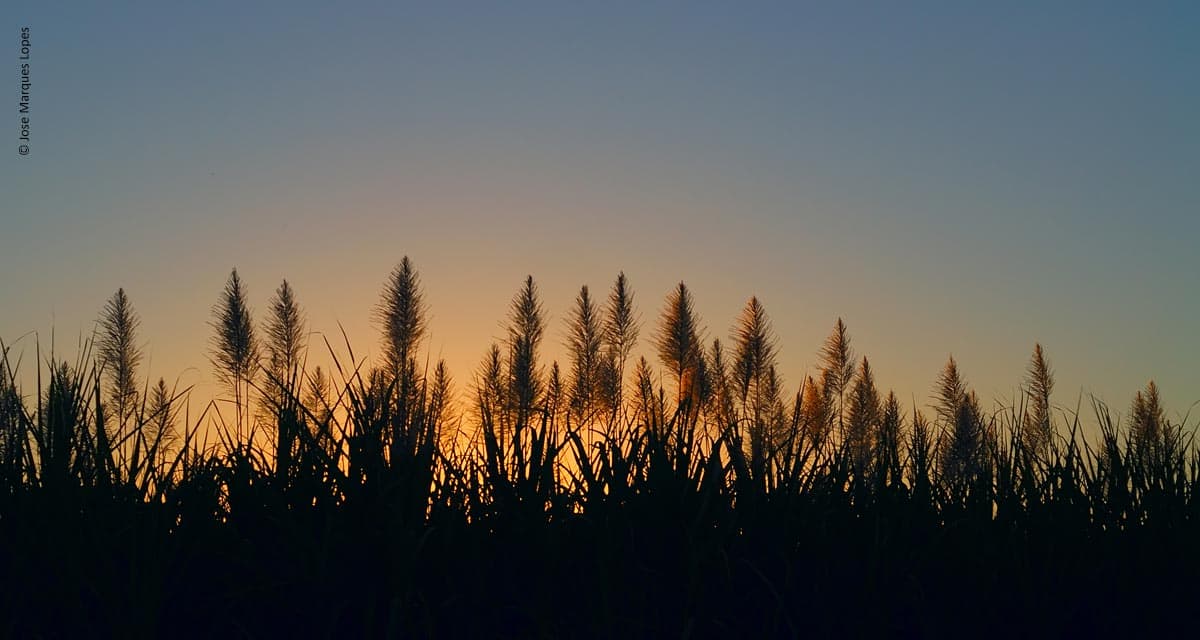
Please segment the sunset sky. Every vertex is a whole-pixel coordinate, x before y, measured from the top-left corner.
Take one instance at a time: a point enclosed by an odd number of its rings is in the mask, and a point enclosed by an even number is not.
[[[200,397],[215,392],[206,354],[211,309],[232,267],[243,274],[260,317],[281,277],[293,283],[313,328],[338,341],[341,322],[359,353],[379,352],[371,312],[389,270],[406,254],[420,269],[431,314],[430,353],[447,359],[460,393],[466,390],[526,273],[539,283],[550,322],[542,359],[562,358],[566,313],[581,283],[604,295],[620,269],[630,277],[643,323],[638,353],[651,356],[649,339],[665,295],[681,279],[692,288],[709,338],[724,339],[749,295],[762,299],[780,337],[782,374],[793,392],[838,316],[845,318],[857,350],[870,356],[880,386],[921,405],[949,353],[985,400],[1012,397],[1036,340],[1044,345],[1058,376],[1056,402],[1073,407],[1082,389],[1124,410],[1134,392],[1153,376],[1175,418],[1200,398],[1200,3],[935,3],[828,3],[500,3],[412,8],[396,4],[266,3],[82,3],[69,9],[50,3],[21,3],[4,11],[10,116],[0,160],[0,336],[8,345],[32,330],[69,357],[111,293],[123,286],[140,314],[149,375],[196,384]],[[32,32],[31,156],[16,153],[16,60],[21,26]],[[28,336],[16,345],[31,372],[34,342]]]

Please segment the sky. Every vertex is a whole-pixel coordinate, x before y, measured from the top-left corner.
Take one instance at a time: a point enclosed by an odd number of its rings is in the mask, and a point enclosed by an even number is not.
[[[780,339],[780,371],[793,391],[815,364],[817,350],[839,316],[846,320],[857,352],[869,355],[879,385],[922,407],[949,354],[985,401],[1013,397],[1035,342],[1043,343],[1057,376],[1055,403],[1069,409],[1092,393],[1123,411],[1135,391],[1154,378],[1175,418],[1200,399],[1200,82],[1200,5],[1193,3],[593,3],[125,3],[16,2],[3,11],[10,101],[17,95],[20,27],[31,28],[31,154],[19,156],[16,104],[11,104],[0,162],[0,336],[32,371],[35,335],[69,357],[111,293],[123,286],[141,317],[146,374],[195,386],[198,398],[218,392],[206,357],[211,310],[232,267],[244,277],[259,316],[282,277],[292,282],[312,328],[340,346],[343,328],[360,356],[380,353],[371,314],[389,270],[407,254],[421,272],[431,316],[428,353],[445,359],[464,393],[526,274],[534,275],[550,318],[542,360],[563,359],[566,315],[580,284],[605,294],[620,270],[629,276],[644,325],[637,353],[652,356],[649,340],[665,296],[681,279],[692,289],[708,337],[727,341],[738,312],[752,294],[762,299]],[[322,361],[326,347],[317,335],[312,360]]]

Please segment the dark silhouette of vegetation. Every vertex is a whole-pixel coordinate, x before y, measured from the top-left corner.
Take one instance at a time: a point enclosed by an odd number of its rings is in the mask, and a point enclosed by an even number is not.
[[[250,395],[253,383],[259,372],[260,360],[259,342],[255,335],[245,287],[235,267],[231,273],[219,301],[213,310],[213,319],[210,323],[214,331],[210,359],[216,376],[221,383],[227,386],[233,395],[235,411],[235,441],[241,443],[245,433],[246,414],[251,406]]]
[[[135,342],[139,320],[123,289],[119,289],[105,305],[100,317],[97,360],[108,379],[108,406],[112,412],[111,419],[115,420],[113,434],[116,440],[122,441],[137,405],[138,396],[136,370],[142,359],[142,352]]]
[[[638,350],[639,327],[631,287],[622,273],[603,305],[583,286],[566,321],[567,367],[542,359],[547,321],[535,280],[526,277],[510,306],[504,343],[492,345],[457,403],[451,373],[424,353],[427,312],[416,267],[405,257],[387,278],[376,313],[383,348],[378,363],[356,355],[348,340],[309,340],[303,311],[286,280],[276,290],[257,335],[244,285],[234,270],[214,310],[211,363],[237,408],[232,431],[215,401],[192,413],[189,392],[159,381],[138,392],[137,317],[123,288],[104,306],[95,340],[84,340],[74,361],[38,351],[36,389],[23,390],[17,353],[0,341],[0,635],[12,637],[534,637],[1150,636],[1195,628],[1190,587],[1200,576],[1200,456],[1186,419],[1171,420],[1153,381],[1136,394],[1124,420],[1093,399],[1094,431],[1077,411],[1052,405],[1053,375],[1039,343],[1015,404],[985,408],[951,356],[932,390],[932,418],[880,388],[869,359],[855,355],[841,318],[819,353],[818,369],[789,390],[776,368],[780,348],[763,302],[752,296],[732,328],[728,349],[718,338],[707,344],[689,289],[682,282],[668,294],[649,347],[662,365],[661,373]],[[312,348],[328,354],[332,367],[308,367]]]
[[[600,373],[600,394],[610,421],[615,418],[623,406],[626,368],[640,331],[633,301],[634,293],[622,271],[616,279],[608,299],[603,327],[603,357]]]
[[[655,343],[660,361],[670,374],[676,385],[677,405],[695,404],[702,381],[702,352],[699,323],[690,291],[681,281],[668,297],[661,315]]]
[[[1036,344],[1031,358],[1026,379],[1028,399],[1028,405],[1022,429],[1022,443],[1027,453],[1034,456],[1043,456],[1048,452],[1054,433],[1052,423],[1053,419],[1050,398],[1054,385],[1054,380],[1042,348],[1041,344]]]
[[[603,368],[602,352],[603,330],[599,311],[592,299],[587,285],[580,289],[570,323],[570,332],[567,344],[572,368],[572,379],[570,391],[570,408],[576,421],[581,422],[589,420],[593,415],[597,401],[603,397],[604,389],[602,383]]]

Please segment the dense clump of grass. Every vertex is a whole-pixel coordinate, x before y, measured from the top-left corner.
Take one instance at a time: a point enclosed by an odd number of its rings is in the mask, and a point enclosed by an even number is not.
[[[986,410],[952,357],[938,378],[932,419],[877,389],[869,359],[855,355],[841,319],[818,354],[822,365],[790,395],[775,367],[778,346],[763,301],[751,297],[725,345],[707,339],[686,284],[672,290],[651,336],[662,373],[643,357],[631,366],[639,330],[632,289],[622,273],[603,306],[582,287],[567,332],[568,372],[539,358],[547,323],[535,282],[528,277],[511,303],[505,342],[491,347],[459,403],[447,368],[421,355],[427,313],[417,272],[407,257],[389,276],[376,312],[385,356],[376,364],[356,355],[348,341],[322,343],[333,370],[307,367],[308,338],[297,292],[285,281],[275,293],[258,342],[244,286],[234,271],[215,310],[212,360],[237,412],[231,426],[215,402],[192,416],[186,388],[137,387],[137,316],[122,289],[102,311],[96,355],[87,339],[74,362],[38,355],[37,393],[24,394],[9,345],[0,344],[0,635],[23,637],[283,636],[735,637],[1145,634],[1194,626],[1187,587],[1199,578],[1200,456],[1186,421],[1169,420],[1153,382],[1136,395],[1126,419],[1093,400],[1098,436],[1086,438],[1079,410],[1054,409],[1048,357],[1037,344],[1021,398]]]

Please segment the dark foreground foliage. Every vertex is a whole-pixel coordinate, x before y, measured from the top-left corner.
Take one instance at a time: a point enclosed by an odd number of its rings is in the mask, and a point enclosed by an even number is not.
[[[1100,434],[1085,439],[1077,417],[1060,426],[1048,404],[1052,380],[1040,347],[1034,353],[1027,396],[1010,407],[984,412],[950,360],[939,383],[932,421],[877,394],[868,362],[855,363],[840,321],[824,350],[820,381],[806,380],[792,402],[783,402],[773,363],[774,342],[757,299],[735,329],[731,353],[701,347],[686,286],[671,294],[655,340],[668,382],[656,383],[644,359],[625,381],[625,360],[637,333],[623,277],[603,311],[582,291],[572,323],[570,374],[536,363],[543,320],[532,279],[514,300],[508,344],[492,348],[471,388],[469,409],[458,411],[445,368],[417,366],[423,311],[415,274],[406,259],[389,280],[379,312],[387,361],[373,369],[346,348],[333,376],[305,369],[296,340],[301,317],[286,283],[276,297],[261,366],[241,290],[231,291],[215,344],[235,406],[236,420],[221,419],[215,404],[199,418],[178,415],[186,392],[160,386],[140,394],[130,382],[138,360],[110,337],[95,360],[86,345],[74,365],[53,360],[35,399],[22,398],[6,348],[0,400],[0,633],[9,637],[842,637],[846,636],[997,637],[1149,636],[1197,629],[1195,585],[1200,584],[1200,460],[1189,433],[1164,417],[1154,385],[1138,395],[1124,423],[1094,403]],[[131,336],[136,321],[106,323]],[[130,313],[122,291],[115,313]],[[242,404],[254,395],[257,414]]]

